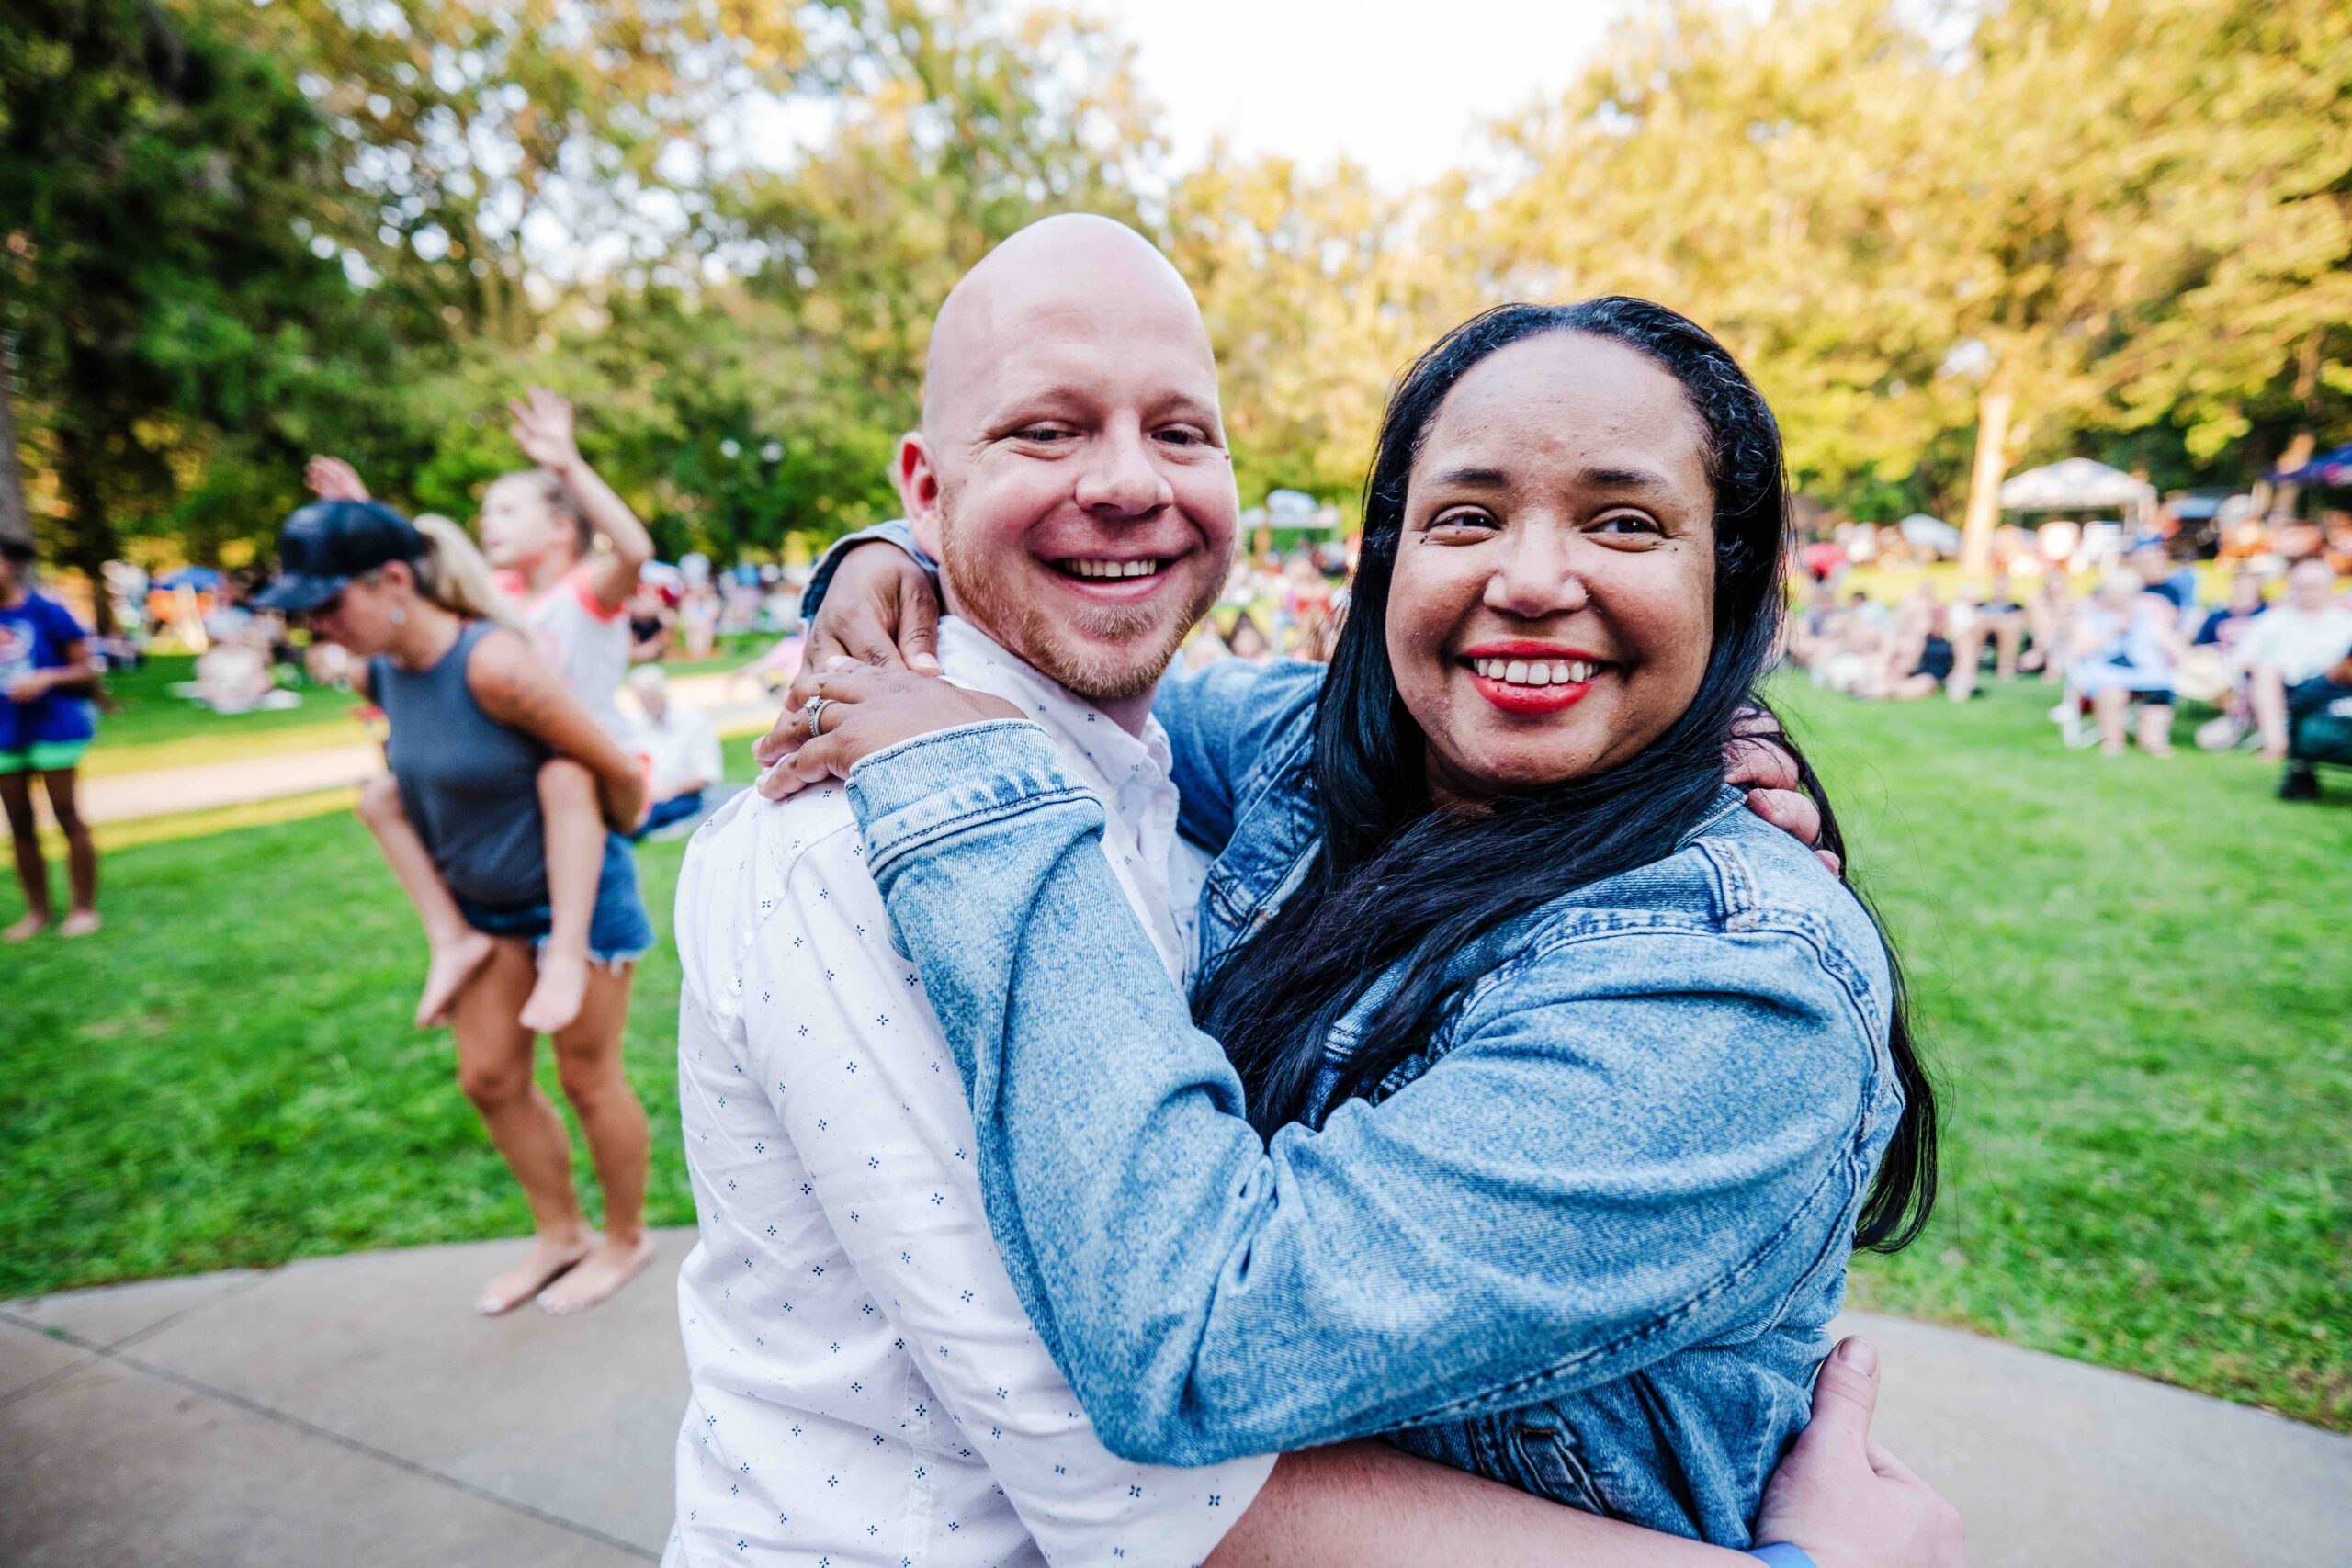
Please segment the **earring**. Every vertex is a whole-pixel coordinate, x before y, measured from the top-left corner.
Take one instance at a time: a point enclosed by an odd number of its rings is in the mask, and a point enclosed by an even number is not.
[[[395,605],[390,612],[390,618],[392,623],[397,626],[405,624],[408,618],[405,609]]]

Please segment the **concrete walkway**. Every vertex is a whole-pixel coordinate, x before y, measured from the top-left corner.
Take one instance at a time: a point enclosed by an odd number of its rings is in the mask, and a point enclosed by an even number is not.
[[[378,1253],[0,1304],[0,1562],[23,1568],[94,1563],[451,1568],[619,1564],[657,1560],[668,1529],[671,1447],[684,1398],[672,1284],[691,1233],[668,1233],[658,1266],[605,1308],[561,1321],[528,1310],[490,1322],[466,1312],[474,1287],[520,1247],[507,1242]],[[2125,1376],[1945,1330],[1857,1314],[1887,1362],[1879,1434],[1964,1512],[1976,1568],[2343,1568],[2352,1562],[2352,1439]]]
[[[384,769],[381,750],[373,743],[359,743],[82,779],[77,798],[85,820],[96,825],[278,799],[355,785]],[[729,674],[718,672],[679,677],[670,684],[673,700],[705,714],[722,736],[764,730],[775,719],[777,705],[741,682],[729,694]],[[754,700],[742,700],[748,689]]]

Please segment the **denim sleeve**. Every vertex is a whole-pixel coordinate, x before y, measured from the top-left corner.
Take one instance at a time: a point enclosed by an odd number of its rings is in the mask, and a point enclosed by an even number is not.
[[[828,547],[815,568],[798,606],[803,624],[813,620],[842,557],[857,545],[877,540],[899,546],[933,577],[935,591],[939,569],[917,543],[910,525],[903,520],[894,519],[846,535]]]
[[[1295,660],[1261,664],[1227,658],[1197,671],[1172,669],[1162,678],[1151,710],[1170,738],[1172,780],[1179,792],[1181,830],[1214,853],[1221,851],[1232,833],[1242,784],[1271,748],[1289,745],[1306,732],[1305,723],[1321,689],[1326,667]]]
[[[1711,930],[1595,918],[1473,993],[1437,1065],[1380,1104],[1349,1101],[1317,1132],[1292,1125],[1265,1145],[1244,1119],[1241,1088],[1216,1042],[1196,1030],[1100,853],[1101,807],[1065,775],[1043,734],[1002,724],[944,733],[869,759],[851,783],[873,870],[944,1027],[973,1105],[984,1194],[1011,1276],[1106,1444],[1125,1458],[1182,1464],[1301,1447],[1524,1404],[1621,1377],[1680,1348],[1764,1328],[1813,1266],[1849,1244],[1856,1126],[1873,1050],[1856,1003],[1799,931]]]

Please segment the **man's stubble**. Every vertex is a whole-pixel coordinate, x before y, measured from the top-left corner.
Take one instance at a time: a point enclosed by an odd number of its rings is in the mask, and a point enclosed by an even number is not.
[[[964,547],[947,495],[942,494],[943,576],[958,610],[1029,664],[1080,697],[1097,702],[1128,700],[1149,693],[1173,660],[1183,640],[1215,604],[1225,575],[1222,570],[1204,577],[1192,602],[1172,617],[1159,604],[1095,606],[1058,616],[1006,590],[1006,580]],[[1100,643],[1118,645],[1116,654],[1102,651]]]

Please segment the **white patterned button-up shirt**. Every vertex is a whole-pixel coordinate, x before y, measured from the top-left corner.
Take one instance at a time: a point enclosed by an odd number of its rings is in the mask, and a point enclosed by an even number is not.
[[[1238,1519],[1272,1470],[1271,1455],[1190,1471],[1128,1463],[1105,1450],[1020,1304],[989,1231],[978,1184],[972,1122],[956,1071],[913,966],[899,957],[844,793],[825,787],[776,805],[741,795],[696,833],[680,877],[675,924],[683,967],[679,1100],[701,1234],[679,1277],[680,1314],[693,1391],[676,1450],[677,1515],[665,1564],[786,1562],[826,1568],[977,1568],[1001,1563],[1197,1563]],[[1105,855],[1176,978],[1190,965],[1201,859],[1177,838],[1166,738],[1153,723],[1138,739],[957,619],[941,626],[940,654],[948,679],[1012,700],[1050,731],[1106,807]]]

